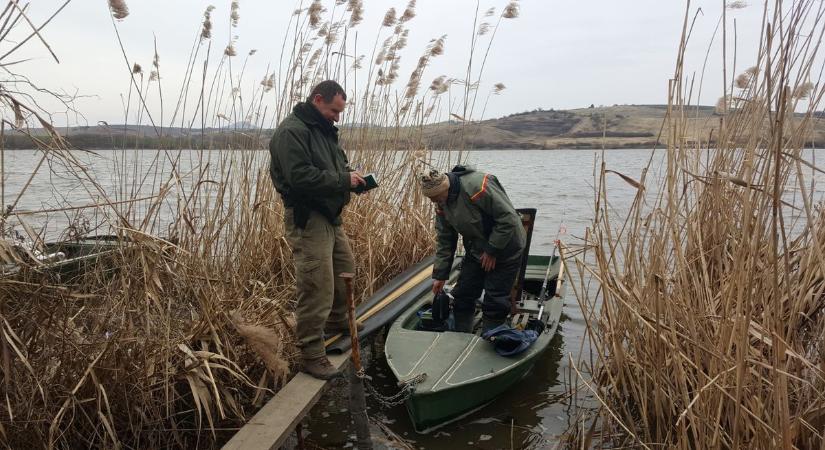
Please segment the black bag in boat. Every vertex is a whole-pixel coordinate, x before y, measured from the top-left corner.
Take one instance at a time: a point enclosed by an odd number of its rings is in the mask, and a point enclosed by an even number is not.
[[[434,321],[439,322],[446,321],[450,314],[450,296],[442,290],[438,293],[435,296],[432,303],[432,317]]]
[[[450,318],[450,305],[451,297],[443,291],[435,295],[431,305],[427,308],[419,311],[418,315],[421,320],[417,328],[420,330],[441,332],[451,330],[452,326]]]

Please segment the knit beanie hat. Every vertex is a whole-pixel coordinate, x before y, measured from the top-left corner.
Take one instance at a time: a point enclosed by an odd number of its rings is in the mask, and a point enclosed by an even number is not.
[[[420,174],[419,177],[422,191],[426,196],[431,198],[439,195],[448,190],[450,185],[447,175],[434,169],[431,169]]]

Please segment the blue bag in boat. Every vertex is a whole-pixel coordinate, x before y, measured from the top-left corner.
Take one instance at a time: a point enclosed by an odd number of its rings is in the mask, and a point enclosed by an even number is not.
[[[513,356],[523,352],[533,344],[537,339],[541,331],[531,328],[521,330],[513,328],[506,324],[502,324],[483,333],[482,338],[493,343],[496,353],[502,356]]]

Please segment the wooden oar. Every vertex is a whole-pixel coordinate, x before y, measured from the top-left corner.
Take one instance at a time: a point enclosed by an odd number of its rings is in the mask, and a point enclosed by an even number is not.
[[[361,362],[360,348],[355,313],[355,306],[352,283],[355,274],[349,273],[343,273],[339,275],[346,282],[348,316],[352,351],[351,355],[353,363],[350,379],[350,410],[355,426],[358,443],[357,448],[362,449],[372,449],[372,443],[370,435],[363,380],[364,372]]]

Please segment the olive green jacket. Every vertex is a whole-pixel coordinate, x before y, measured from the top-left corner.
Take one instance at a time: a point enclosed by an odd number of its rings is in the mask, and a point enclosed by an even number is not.
[[[485,252],[499,259],[507,259],[521,254],[526,242],[526,235],[519,216],[503,188],[494,175],[478,172],[468,167],[457,166],[453,171],[447,174],[450,180],[450,189],[447,201],[436,207],[435,227],[437,232],[436,255],[433,272],[433,279],[446,280],[449,275],[459,235],[462,236],[466,254],[478,259]]]
[[[269,145],[271,158],[270,172],[273,183],[283,200],[285,207],[294,209],[296,227],[303,228],[311,210],[317,211],[334,225],[339,225],[341,212],[350,199],[350,172],[346,155],[338,142],[338,129],[330,122],[310,103],[302,102],[295,106],[292,113],[279,124],[272,137]]]

